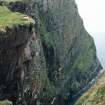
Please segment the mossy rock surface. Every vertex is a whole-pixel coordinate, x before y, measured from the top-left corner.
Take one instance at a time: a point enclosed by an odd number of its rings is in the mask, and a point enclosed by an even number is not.
[[[5,31],[7,27],[10,28],[15,27],[13,26],[23,25],[27,25],[34,24],[35,23],[33,19],[27,16],[17,12],[13,12],[8,9],[8,8],[4,6],[0,6],[0,31]]]

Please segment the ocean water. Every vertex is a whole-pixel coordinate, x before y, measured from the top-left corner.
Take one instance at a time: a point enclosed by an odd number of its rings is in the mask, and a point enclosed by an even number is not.
[[[97,55],[104,69],[105,69],[105,33],[95,33],[90,35],[94,38],[94,40],[96,47],[97,51]]]

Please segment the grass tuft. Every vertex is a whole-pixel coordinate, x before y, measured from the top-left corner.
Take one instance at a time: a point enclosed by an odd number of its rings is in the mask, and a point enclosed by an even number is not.
[[[4,6],[0,6],[0,31],[5,31],[6,27],[11,28],[16,25],[18,26],[19,25],[27,25],[31,23],[34,24],[34,20],[31,18],[27,16],[17,12],[13,12],[8,9],[8,8]]]

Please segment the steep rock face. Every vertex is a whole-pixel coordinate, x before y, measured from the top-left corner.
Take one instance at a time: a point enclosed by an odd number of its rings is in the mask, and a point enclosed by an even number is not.
[[[102,68],[96,56],[96,51],[94,43],[92,38],[85,29],[83,25],[83,22],[78,13],[77,7],[74,1],[75,0],[26,0],[20,1],[22,0],[15,0],[17,1],[6,3],[5,3],[12,11],[16,11],[28,14],[34,18],[36,22],[35,27],[35,34],[31,37],[26,45],[25,50],[25,55],[26,55],[23,60],[24,62],[23,68],[24,68],[26,72],[24,84],[25,100],[26,101],[28,105],[38,104],[42,105],[46,105],[50,104],[55,105],[64,105],[68,99],[72,99],[75,94],[82,88],[93,78],[97,75],[98,71]]]
[[[52,99],[59,100],[59,104],[63,103],[62,101],[60,102],[62,96],[62,100],[66,100],[68,96],[72,98],[77,91],[78,91],[86,85],[92,78],[96,76],[98,72],[101,68],[100,63],[97,58],[96,55],[96,51],[94,43],[92,38],[85,29],[83,25],[83,22],[81,18],[78,13],[77,7],[74,1],[75,0],[67,0],[69,1],[61,0],[54,0],[52,1],[45,0],[38,2],[38,10],[40,21],[41,26],[39,30],[41,36],[42,42],[43,47],[46,60],[46,64],[48,69],[48,73],[47,74],[49,79],[53,84],[57,90],[56,93],[58,97]]]
[[[0,70],[1,68],[0,77],[0,97],[1,101],[3,99],[9,99],[13,101],[12,99],[14,96],[14,99],[18,96],[19,90],[17,82],[23,82],[23,80],[20,80],[24,78],[22,77],[20,77],[24,75],[23,72],[24,74],[23,64],[24,60],[23,59],[24,49],[29,39],[32,35],[32,30],[33,29],[29,30],[29,27],[31,28],[34,26],[32,25],[33,26],[30,25],[28,28],[24,26],[18,26],[18,28],[11,29],[9,30],[5,30],[7,31],[6,33],[2,33],[2,31],[0,35],[4,35],[1,40],[0,51]],[[8,35],[9,35],[9,37],[5,37]]]

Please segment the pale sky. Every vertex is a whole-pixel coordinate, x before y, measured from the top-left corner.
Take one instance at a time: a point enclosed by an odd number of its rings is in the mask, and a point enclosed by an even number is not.
[[[105,33],[105,0],[76,0],[76,2],[78,5],[79,12],[84,21],[84,24],[88,32],[93,33]]]

